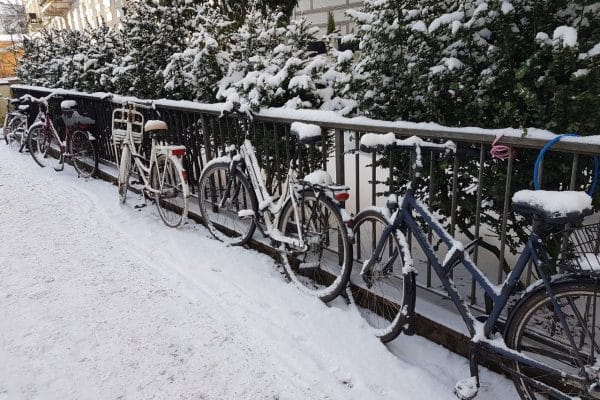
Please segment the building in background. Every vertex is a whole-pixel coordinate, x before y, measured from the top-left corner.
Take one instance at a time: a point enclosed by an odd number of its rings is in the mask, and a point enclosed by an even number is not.
[[[327,29],[329,12],[333,15],[336,26],[342,34],[350,33],[352,28],[352,24],[349,17],[345,15],[345,11],[352,8],[357,9],[361,8],[362,4],[362,0],[299,0],[293,15],[297,16],[304,15],[311,23],[320,28],[320,34],[325,34]]]
[[[99,25],[103,21],[110,25],[116,24],[122,15],[123,0],[25,0],[25,6],[30,24],[30,31],[34,32],[43,28],[49,28],[82,30],[88,27],[94,27]]]

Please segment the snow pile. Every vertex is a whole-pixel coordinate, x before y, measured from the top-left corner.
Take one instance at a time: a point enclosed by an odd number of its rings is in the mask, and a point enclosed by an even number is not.
[[[318,137],[321,137],[322,132],[321,131],[321,127],[317,125],[312,124],[308,124],[300,122],[294,122],[291,124],[290,133],[297,135],[300,140]]]
[[[378,149],[391,147],[406,148],[417,147],[427,149],[444,149],[449,152],[456,152],[456,144],[450,140],[443,143],[437,143],[426,141],[417,136],[412,136],[405,139],[396,139],[395,134],[391,132],[387,134],[364,134],[361,138],[360,143],[362,147],[373,149]]]
[[[592,205],[592,199],[586,192],[568,191],[522,190],[515,193],[512,198],[513,204],[523,204],[540,210],[552,216],[565,216],[570,213],[579,212],[590,209]]]
[[[558,44],[564,47],[575,47],[577,44],[577,31],[575,28],[568,26],[559,26],[554,30],[553,37],[553,41]]]
[[[322,170],[316,170],[304,176],[303,180],[310,183],[314,185],[329,186],[334,185],[333,179],[330,174],[326,171]]]

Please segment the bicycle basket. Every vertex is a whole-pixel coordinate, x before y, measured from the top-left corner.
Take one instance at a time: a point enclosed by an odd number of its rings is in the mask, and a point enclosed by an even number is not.
[[[140,112],[123,108],[118,108],[113,111],[112,122],[112,139],[115,145],[121,144],[126,139],[129,128],[131,131],[132,139],[135,144],[139,144],[142,143],[143,135],[144,117]]]
[[[555,235],[555,239],[560,239],[560,252],[556,263],[559,268],[567,271],[582,274],[596,275],[600,276],[600,224],[597,223],[574,228],[566,229],[559,234]]]

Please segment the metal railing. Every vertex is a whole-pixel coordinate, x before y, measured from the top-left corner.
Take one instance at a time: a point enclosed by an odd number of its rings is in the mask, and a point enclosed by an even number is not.
[[[397,171],[403,156],[364,154],[358,151],[360,136],[365,133],[396,133],[398,137],[416,135],[426,139],[455,141],[461,155],[450,160],[428,159],[427,190],[421,194],[428,204],[442,218],[452,234],[462,238],[484,237],[483,243],[475,245],[473,259],[483,265],[491,280],[500,283],[519,249],[515,237],[508,233],[527,230],[528,222],[520,219],[511,211],[510,200],[514,191],[528,188],[533,167],[533,160],[538,151],[553,136],[532,129],[523,138],[523,131],[515,129],[490,130],[475,128],[448,128],[434,125],[379,121],[362,118],[344,118],[332,113],[312,110],[293,110],[267,109],[255,114],[252,124],[252,137],[261,165],[267,170],[267,179],[275,191],[283,178],[294,147],[289,125],[295,121],[317,124],[323,128],[323,145],[310,150],[310,165],[328,170],[338,183],[344,183],[351,188],[351,199],[345,203],[347,210],[352,214],[365,207],[385,204],[389,182],[401,185],[408,171]],[[169,124],[170,142],[187,146],[185,164],[193,187],[207,161],[223,152],[227,146],[243,141],[243,132],[238,121],[230,117],[220,118],[223,104],[202,104],[185,101],[156,100],[155,104],[161,118]],[[576,138],[569,138],[554,145],[553,175],[560,169],[564,178],[554,183],[562,189],[575,189],[588,183],[590,169],[586,156],[600,154],[600,141]],[[116,162],[116,157],[110,140],[111,112],[126,98],[68,91],[66,97],[78,101],[80,110],[96,119],[95,133],[99,141],[101,158],[106,162]],[[456,271],[455,280],[475,308],[482,307],[483,298],[471,277]],[[488,156],[491,145],[498,133],[504,134],[500,142],[517,151],[517,157],[499,161]],[[445,295],[424,258],[418,286],[438,294]],[[28,93],[38,97],[48,94],[52,89],[12,85],[14,97]],[[523,284],[528,284],[533,280],[530,267]],[[60,100],[53,100],[53,109],[57,111]],[[144,111],[146,117],[159,118],[148,111]],[[436,240],[430,233],[430,239],[434,244]]]

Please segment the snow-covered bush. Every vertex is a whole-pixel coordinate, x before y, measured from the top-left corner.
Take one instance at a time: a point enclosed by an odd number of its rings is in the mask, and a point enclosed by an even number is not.
[[[256,7],[249,11],[243,24],[231,35],[228,51],[230,58],[228,69],[220,83],[217,98],[232,102],[240,102],[242,106],[257,109],[263,106],[296,108],[324,108],[348,113],[353,107],[353,103],[340,100],[336,94],[336,89],[350,79],[339,71],[337,67],[346,65],[353,56],[333,50],[330,54],[320,55],[308,50],[309,44],[317,40],[316,35],[318,28],[312,27],[304,17],[286,22],[286,16],[280,12],[263,11]]]
[[[185,99],[206,102],[212,102],[216,101],[217,83],[222,77],[227,68],[229,57],[225,50],[229,35],[232,30],[232,22],[214,8],[207,5],[200,5],[194,11],[195,15],[190,26],[191,35],[184,50],[171,55],[169,62],[163,72],[167,97],[175,99]]]

